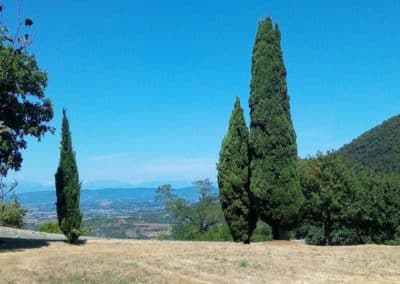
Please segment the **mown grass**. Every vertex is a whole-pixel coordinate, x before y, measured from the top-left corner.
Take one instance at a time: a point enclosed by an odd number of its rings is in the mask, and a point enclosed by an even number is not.
[[[60,241],[50,242],[46,245],[27,248],[17,248],[3,249],[0,253],[0,283],[265,283],[312,282],[393,283],[400,283],[400,247],[371,245],[340,247],[317,247],[291,242],[269,242],[246,245],[229,242],[154,241],[89,240],[86,244],[75,246]]]

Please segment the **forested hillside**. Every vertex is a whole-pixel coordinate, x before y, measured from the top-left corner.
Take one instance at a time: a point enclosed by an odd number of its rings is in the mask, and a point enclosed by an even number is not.
[[[400,175],[400,114],[385,121],[381,124],[367,131],[350,143],[345,145],[337,151],[339,154],[344,156],[350,160],[355,162],[363,166],[382,172],[394,172]]]

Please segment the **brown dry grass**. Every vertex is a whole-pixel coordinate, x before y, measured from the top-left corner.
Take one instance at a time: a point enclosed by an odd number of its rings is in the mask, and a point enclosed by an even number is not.
[[[89,240],[86,244],[79,246],[69,245],[63,242],[50,242],[45,245],[31,246],[31,248],[15,248],[0,251],[0,283],[282,283],[286,282],[309,283],[343,282],[362,283],[371,282],[400,283],[400,247],[370,245],[341,247],[316,247],[290,242],[278,242],[256,243],[249,245],[213,242],[149,241]]]

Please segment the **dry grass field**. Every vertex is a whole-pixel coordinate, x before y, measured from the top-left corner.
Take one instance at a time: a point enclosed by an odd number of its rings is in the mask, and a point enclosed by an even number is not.
[[[230,243],[208,242],[109,240],[89,240],[83,245],[68,245],[62,241],[18,240],[4,239],[0,246],[0,283],[294,283],[330,283],[340,282],[363,283],[400,283],[400,247],[380,246],[373,245],[338,247],[316,247],[293,242],[270,242],[247,245]]]

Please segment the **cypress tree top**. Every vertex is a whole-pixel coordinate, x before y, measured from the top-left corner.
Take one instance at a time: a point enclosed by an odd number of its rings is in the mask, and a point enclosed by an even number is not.
[[[251,174],[250,188],[255,197],[257,212],[260,218],[271,225],[284,229],[289,228],[295,224],[298,212],[302,202],[302,196],[299,185],[297,162],[297,154],[296,137],[291,118],[286,81],[286,73],[280,43],[280,33],[278,25],[273,25],[271,19],[260,22],[256,36],[252,59],[252,77],[250,86],[251,92],[249,101],[251,121],[249,139],[251,162],[250,170]]]

